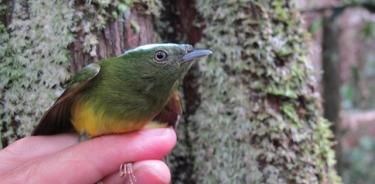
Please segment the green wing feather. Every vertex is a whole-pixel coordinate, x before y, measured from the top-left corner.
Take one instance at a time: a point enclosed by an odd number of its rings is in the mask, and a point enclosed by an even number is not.
[[[67,89],[63,93],[55,102],[49,110],[45,113],[37,126],[33,131],[32,135],[51,135],[60,133],[69,132],[74,130],[71,121],[71,108],[74,102],[77,97],[83,90],[88,88],[92,83],[94,78],[99,74],[100,70],[100,65],[96,63],[93,63],[88,65],[79,72],[69,81]]]

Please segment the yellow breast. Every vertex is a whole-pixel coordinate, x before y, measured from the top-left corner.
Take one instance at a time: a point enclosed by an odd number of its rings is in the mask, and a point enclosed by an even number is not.
[[[146,118],[142,120],[135,121],[115,118],[113,117],[107,117],[104,113],[97,110],[93,109],[93,106],[88,103],[77,102],[73,105],[72,112],[72,122],[75,128],[78,133],[84,133],[91,137],[99,136],[100,135],[109,134],[124,133],[134,131],[146,128],[151,128],[166,127],[168,124],[151,121],[151,118]]]

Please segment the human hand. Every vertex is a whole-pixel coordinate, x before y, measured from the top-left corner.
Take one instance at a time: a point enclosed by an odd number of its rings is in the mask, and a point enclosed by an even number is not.
[[[40,184],[47,183],[68,183],[91,184],[101,181],[106,184],[109,183],[123,183],[127,177],[120,177],[119,168],[122,163],[134,163],[133,170],[137,184],[147,183],[148,184],[169,183],[171,178],[169,168],[160,159],[167,155],[175,145],[176,141],[176,136],[174,130],[170,128],[165,128],[161,129],[152,129],[121,135],[109,135],[96,138],[79,143],[77,135],[67,134],[52,136],[39,136],[27,137],[17,141],[0,151],[0,183],[36,183]]]

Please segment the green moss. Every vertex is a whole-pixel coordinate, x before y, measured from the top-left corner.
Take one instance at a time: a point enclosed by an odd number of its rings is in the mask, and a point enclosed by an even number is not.
[[[72,29],[73,33],[83,33],[83,39],[84,51],[88,53],[92,56],[96,56],[98,40],[96,35],[99,31],[103,30],[108,23],[117,19],[124,19],[128,15],[131,8],[138,4],[144,5],[142,11],[138,11],[147,14],[153,14],[156,18],[159,14],[160,2],[156,0],[97,0],[92,0],[82,4],[75,4],[75,18],[76,26]],[[137,32],[139,28],[136,24],[132,23],[131,25],[133,30]],[[124,14],[126,16],[119,16]]]
[[[306,35],[301,25],[298,14],[292,4],[287,0],[267,1],[252,1],[198,0],[196,6],[206,23],[203,38],[198,47],[213,49],[214,54],[204,62],[199,62],[202,77],[199,80],[199,89],[201,104],[185,126],[185,139],[189,139],[192,144],[188,147],[177,147],[182,150],[190,149],[191,158],[194,166],[191,178],[198,183],[341,183],[334,168],[335,160],[330,139],[332,135],[329,129],[329,124],[322,116],[316,93],[310,86],[314,86],[310,67],[306,60],[306,50],[304,42]]]
[[[294,89],[289,88],[288,85],[284,86],[268,85],[267,87],[266,85],[265,91],[269,94],[278,96],[282,96],[290,98],[297,98],[298,96],[298,95],[294,90]],[[265,87],[263,84],[261,87]]]
[[[61,84],[69,78],[70,56],[68,47],[79,35],[79,40],[83,40],[84,52],[90,53],[92,56],[96,55],[98,40],[96,34],[103,29],[110,22],[114,20],[112,13],[114,12],[118,15],[128,14],[130,10],[129,8],[141,3],[145,14],[149,14],[158,15],[159,1],[143,0],[95,0],[79,2],[71,0],[67,1],[62,1],[38,0],[32,1],[23,0],[19,1],[15,1],[11,24],[7,28],[2,24],[0,24],[0,98],[1,134],[1,140],[7,144],[21,137],[28,135],[41,117],[43,113],[63,91]],[[0,1],[0,15],[4,14],[2,1]],[[137,30],[136,24],[132,24],[136,32]]]
[[[284,103],[281,107],[281,109],[282,111],[291,122],[290,126],[295,126],[295,128],[300,128],[303,126],[300,123],[300,121],[297,113],[294,106],[293,105],[288,103]]]
[[[131,24],[130,22],[133,33],[139,33],[140,29],[140,28],[137,22],[136,22],[132,20],[131,19]]]
[[[12,22],[8,28],[9,32],[2,32],[1,37],[2,45],[0,49],[1,58],[0,67],[0,89],[2,89],[0,114],[2,118],[1,123],[2,140],[6,142],[11,142],[18,138],[29,134],[35,122],[37,122],[46,108],[51,105],[53,97],[62,92],[60,82],[67,79],[69,75],[66,68],[69,66],[68,53],[66,48],[73,40],[73,36],[70,32],[70,29],[73,25],[72,17],[74,16],[72,6],[68,3],[38,0],[31,1],[26,8],[26,1],[17,1],[14,5],[14,13],[12,17]]]

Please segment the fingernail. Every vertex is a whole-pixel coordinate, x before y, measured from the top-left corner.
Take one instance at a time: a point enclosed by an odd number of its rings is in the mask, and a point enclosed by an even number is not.
[[[169,173],[164,170],[168,170],[168,168],[163,168],[166,167],[166,166],[157,162],[149,161],[145,163],[140,163],[135,165],[134,170],[135,176],[138,184],[145,183],[149,183],[151,179],[152,180],[155,181],[155,180],[159,181],[156,183],[161,183],[166,184],[170,182],[171,177]]]
[[[149,136],[170,136],[173,132],[174,130],[171,128],[157,128],[159,129],[154,129],[144,130],[139,133]]]

